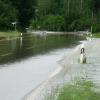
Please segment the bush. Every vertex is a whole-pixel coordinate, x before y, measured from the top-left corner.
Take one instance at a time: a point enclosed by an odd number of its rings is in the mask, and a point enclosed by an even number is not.
[[[39,25],[41,30],[42,29],[53,31],[59,31],[63,30],[63,28],[65,24],[64,23],[65,21],[63,16],[58,16],[48,15],[50,16],[46,16],[42,18],[39,20],[34,20],[32,21],[30,26],[34,29],[38,29]]]
[[[4,3],[4,2],[0,0],[0,30],[9,30],[11,27],[12,29],[12,27],[11,23],[16,20],[16,10],[12,7],[10,3]]]

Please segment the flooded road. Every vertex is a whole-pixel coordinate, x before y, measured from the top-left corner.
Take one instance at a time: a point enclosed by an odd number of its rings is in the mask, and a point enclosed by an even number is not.
[[[38,36],[29,35],[25,35],[25,36],[17,38],[18,39],[12,39],[8,38],[7,40],[0,40],[0,100],[20,100],[28,93],[33,89],[37,87],[40,83],[47,79],[50,74],[55,70],[57,65],[57,61],[60,60],[67,51],[70,51],[71,48],[79,43],[80,38],[75,36],[66,35],[52,36],[47,36],[46,38]]]
[[[88,63],[84,64],[79,63],[78,59],[79,59],[81,45],[76,46],[75,48],[70,50],[71,51],[66,52],[65,56],[61,59],[59,63],[60,65],[54,72],[52,77],[49,77],[48,80],[47,80],[35,90],[33,90],[30,94],[25,96],[24,100],[48,100],[48,97],[51,100],[57,100],[57,96],[59,93],[59,89],[63,88],[61,87],[63,86],[70,83],[75,84],[76,81],[79,80],[87,80],[93,82],[94,86],[92,89],[93,89],[99,93],[100,93],[100,51],[99,53],[100,49],[98,46],[100,45],[100,39],[93,39],[90,41],[86,41],[82,42],[85,44],[85,53],[87,60],[87,62]]]

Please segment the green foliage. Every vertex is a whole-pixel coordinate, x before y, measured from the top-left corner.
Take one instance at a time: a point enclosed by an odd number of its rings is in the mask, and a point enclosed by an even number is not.
[[[0,30],[3,30],[1,29],[6,30],[4,29],[10,30],[12,27],[11,23],[14,21],[17,21],[18,27],[19,25],[21,29],[24,29],[29,26],[30,20],[35,17],[35,7],[36,3],[35,0],[16,0],[18,1],[14,0],[0,0]]]
[[[58,97],[58,100],[99,100],[100,96],[100,94],[96,93],[92,90],[92,83],[90,82],[81,82],[83,83],[80,82],[79,84],[66,86],[64,87]]]
[[[13,6],[12,7],[10,3],[6,3],[1,0],[0,1],[0,30],[6,30],[11,29],[12,25],[11,24],[14,20],[15,22],[16,16],[16,11]]]
[[[13,21],[17,21],[19,23],[17,23],[20,28],[20,29],[24,30],[25,28],[30,26],[36,29],[41,29],[59,31],[64,31],[85,30],[90,29],[91,25],[93,25],[93,31],[100,31],[100,0],[0,0],[0,30],[3,29],[3,30],[7,29],[8,30],[12,28],[11,24],[9,24]],[[37,26],[41,26],[40,28]]]
[[[64,21],[65,21],[63,17],[62,16],[58,16],[51,15],[44,17],[43,17],[39,20],[33,20],[31,24],[32,28],[34,29],[38,29],[40,25],[40,29],[41,29],[44,30],[42,29],[47,30],[58,31],[63,30],[64,25]]]
[[[68,25],[68,29],[67,30],[71,31],[75,30],[79,31],[82,30],[80,31],[84,30],[89,29],[91,25],[91,19],[87,18],[86,18],[83,16],[77,16],[76,19],[75,18],[72,22],[71,20],[70,23]],[[85,20],[85,21],[84,22],[84,20]]]
[[[18,16],[20,25],[22,29],[24,29],[29,26],[29,23],[31,19],[35,17],[34,14],[35,16],[35,6],[36,2],[33,0],[20,0],[20,2],[18,6],[18,10],[19,12]]]
[[[45,26],[47,26],[47,30],[59,31],[62,30],[64,23],[64,18],[61,16],[48,16],[48,17],[45,22]]]
[[[35,20],[34,18],[34,23],[32,22],[34,24],[31,24],[33,28],[37,29],[38,28],[34,27],[35,24],[35,27],[37,22],[38,27],[39,26],[41,26],[40,30],[41,29],[52,30],[56,31],[60,30],[58,31],[71,31],[86,30],[88,29],[89,30],[91,29],[91,25],[95,26],[93,27],[93,31],[100,31],[99,29],[100,27],[99,27],[100,25],[95,23],[99,22],[100,24],[99,16],[100,18],[100,14],[98,14],[97,14],[96,10],[99,9],[99,5],[98,7],[99,1],[97,0],[98,1],[90,0],[41,0],[43,1],[39,0],[38,0],[38,4],[37,9],[38,9],[36,22]],[[57,26],[59,25],[57,24],[56,24],[58,20],[58,16],[62,17],[62,18],[64,22],[60,22],[61,24],[59,24],[61,26]],[[98,17],[96,16],[98,15]],[[62,24],[63,23],[63,26]]]
[[[100,98],[100,93],[98,92],[96,92],[93,90],[94,84],[90,81],[85,80],[81,81],[80,80],[78,81],[77,82],[73,84],[69,84],[68,86],[68,84],[64,85],[61,89],[56,89],[52,95],[48,96],[46,100],[99,100]],[[56,94],[56,99],[55,97]]]

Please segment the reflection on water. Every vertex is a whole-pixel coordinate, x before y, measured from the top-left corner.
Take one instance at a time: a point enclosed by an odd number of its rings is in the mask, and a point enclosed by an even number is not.
[[[75,45],[75,44],[82,38],[74,35],[49,35],[45,37],[37,36],[35,36],[31,34],[26,34],[24,35],[22,36],[24,37],[20,37],[16,39],[12,39],[2,40],[0,42],[0,62],[1,64],[14,61],[28,57],[33,56],[38,54],[42,54],[52,50],[54,49],[58,49],[67,47]]]
[[[23,100],[20,98],[22,98],[42,82],[47,79],[49,75],[53,72],[58,65],[56,62],[60,60],[64,53],[69,51],[71,49],[66,49],[66,47],[70,47],[77,44],[78,42],[81,38],[77,36],[69,35],[49,35],[46,37],[35,36],[31,34],[27,34],[22,37],[16,38],[18,39],[13,39],[1,40],[0,43],[0,64],[7,63],[8,64],[3,65],[0,65],[0,100]],[[20,61],[18,60],[23,59],[19,62],[14,62],[14,61]],[[9,65],[7,62],[13,62],[15,63],[10,63]],[[43,55],[38,55],[40,54],[45,54]],[[39,56],[34,56],[37,55]],[[56,51],[53,51],[54,50]],[[25,59],[26,58],[28,59]],[[26,60],[23,60],[24,59]]]

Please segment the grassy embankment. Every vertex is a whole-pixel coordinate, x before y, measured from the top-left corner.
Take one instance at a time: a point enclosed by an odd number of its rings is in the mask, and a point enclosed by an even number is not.
[[[100,33],[94,33],[93,36],[95,38],[100,38]]]
[[[9,37],[16,37],[20,36],[20,32],[9,31],[7,32],[0,32],[0,37],[4,38]]]
[[[46,100],[100,100],[100,93],[99,92],[95,92],[93,88],[96,86],[90,81],[84,80],[82,81],[78,81],[73,84],[67,84],[62,87],[63,88],[57,89],[53,92],[52,93],[54,94],[52,94],[47,97],[46,96]]]

